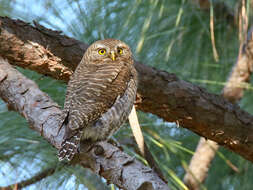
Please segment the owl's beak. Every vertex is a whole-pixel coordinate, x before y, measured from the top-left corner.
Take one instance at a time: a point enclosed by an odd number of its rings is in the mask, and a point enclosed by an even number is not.
[[[116,57],[115,52],[113,51],[111,51],[110,54],[111,59],[114,61],[115,61]]]

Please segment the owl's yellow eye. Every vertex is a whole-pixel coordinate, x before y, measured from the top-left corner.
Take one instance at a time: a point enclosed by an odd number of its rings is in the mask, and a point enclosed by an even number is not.
[[[102,49],[98,50],[98,52],[100,55],[104,55],[106,52],[106,50],[105,49]]]
[[[118,48],[117,52],[118,50],[118,54],[122,54],[123,53],[123,49],[122,48]]]

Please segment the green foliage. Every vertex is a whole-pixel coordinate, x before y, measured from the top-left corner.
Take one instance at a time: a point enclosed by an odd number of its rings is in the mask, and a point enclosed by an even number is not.
[[[175,74],[181,78],[205,87],[212,92],[219,94],[225,83],[231,69],[236,60],[238,51],[238,34],[237,27],[219,13],[214,11],[215,18],[214,25],[215,40],[217,51],[219,55],[219,62],[215,61],[213,54],[209,27],[210,17],[210,12],[199,9],[189,1],[183,0],[151,0],[147,1],[139,0],[95,0],[91,1],[71,0],[43,0],[32,1],[28,0],[2,1],[0,3],[0,15],[7,15],[13,18],[19,18],[30,22],[34,20],[47,27],[62,31],[66,34],[87,43],[91,43],[96,40],[106,38],[117,38],[123,40],[131,46],[136,59],[146,64]],[[60,166],[56,156],[56,150],[41,138],[38,133],[29,129],[26,121],[15,112],[9,112],[4,103],[0,101],[0,168],[4,168],[0,172],[0,186],[14,183],[30,177],[46,168],[53,167],[57,169],[55,173],[32,186],[31,189],[39,188],[44,189],[57,189],[65,187],[76,189],[81,189],[85,186],[89,189],[114,189],[88,171],[80,167]],[[191,132],[181,128],[175,124],[167,123],[153,115],[139,112],[138,113],[147,143],[169,182],[172,189],[185,189],[181,180],[184,175],[183,163],[188,163],[196,147],[199,137]],[[252,164],[237,155],[222,148],[213,163],[205,185],[206,189],[240,189],[249,190],[253,185]],[[58,103],[62,106],[63,104],[66,85],[61,82],[20,68],[20,71],[33,80]],[[244,97],[240,104],[243,108],[252,113],[253,108],[249,102],[252,100],[252,86],[246,92]],[[131,132],[129,128],[124,128],[116,135],[117,139],[131,138]],[[238,0],[223,1],[231,12],[233,12]],[[234,172],[224,161],[229,160],[239,168],[239,173]],[[138,157],[132,146],[125,146],[129,153]],[[213,1],[214,4],[221,1]]]

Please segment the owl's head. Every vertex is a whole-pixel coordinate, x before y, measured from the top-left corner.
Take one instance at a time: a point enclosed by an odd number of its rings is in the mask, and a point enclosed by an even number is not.
[[[133,62],[132,59],[132,53],[128,45],[123,42],[119,40],[113,39],[106,39],[104,40],[100,40],[95,42],[89,46],[84,55],[83,60],[86,63],[98,63],[102,62],[104,63],[108,61],[109,62],[114,62],[116,63],[120,61],[125,61],[129,62],[129,61]]]

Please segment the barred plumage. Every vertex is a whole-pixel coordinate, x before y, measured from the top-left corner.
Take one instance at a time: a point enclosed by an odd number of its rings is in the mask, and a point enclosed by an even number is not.
[[[95,42],[88,48],[70,80],[68,85],[62,118],[62,126],[65,127],[65,134],[59,154],[59,158],[60,160],[65,158],[71,160],[78,151],[78,147],[81,139],[89,139],[93,141],[105,140],[111,136],[122,124],[127,118],[132,108],[135,99],[137,86],[137,76],[136,71],[133,65],[133,61],[130,48],[124,43],[118,40],[110,39]]]

